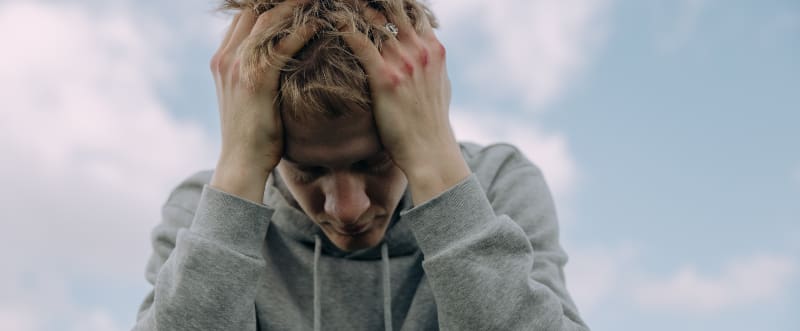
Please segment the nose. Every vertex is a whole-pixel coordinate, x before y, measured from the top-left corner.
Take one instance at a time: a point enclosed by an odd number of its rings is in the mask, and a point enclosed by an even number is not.
[[[366,187],[363,178],[352,174],[344,173],[334,173],[325,189],[325,199],[324,208],[326,213],[341,225],[355,224],[359,218],[370,207],[370,201],[365,191]]]

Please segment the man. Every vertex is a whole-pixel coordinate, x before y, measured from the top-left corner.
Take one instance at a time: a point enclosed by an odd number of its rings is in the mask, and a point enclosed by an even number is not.
[[[563,267],[567,258],[558,241],[558,227],[553,203],[540,171],[511,145],[481,146],[457,143],[449,124],[450,87],[446,69],[444,48],[435,36],[433,15],[416,0],[337,0],[315,1],[227,0],[223,8],[241,10],[210,64],[217,84],[222,131],[222,150],[215,172],[202,172],[186,180],[171,194],[163,209],[163,221],[153,232],[154,253],[147,268],[147,280],[155,286],[141,306],[134,330],[393,330],[587,330],[564,285]]]

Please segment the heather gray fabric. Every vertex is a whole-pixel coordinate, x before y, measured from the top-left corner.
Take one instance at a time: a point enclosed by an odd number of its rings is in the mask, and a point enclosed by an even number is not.
[[[253,203],[207,186],[212,171],[196,173],[178,186],[163,205],[162,222],[152,231],[153,253],[146,269],[146,279],[154,286],[141,305],[134,330],[392,330],[588,330],[566,289],[563,267],[568,258],[559,243],[557,218],[550,192],[538,168],[511,145],[499,144],[484,147],[463,142],[462,152],[474,174],[444,193],[414,208],[408,189],[400,203],[380,246],[349,253],[338,250],[319,229],[296,205],[276,171],[267,182],[263,204]]]

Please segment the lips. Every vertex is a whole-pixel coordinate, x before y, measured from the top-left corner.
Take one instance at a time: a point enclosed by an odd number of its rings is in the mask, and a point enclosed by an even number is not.
[[[335,222],[331,221],[324,221],[320,223],[320,225],[329,229],[341,235],[349,236],[353,236],[361,234],[370,230],[374,226],[379,226],[386,221],[386,214],[382,214],[371,218],[368,222],[348,224],[341,226],[334,225]]]
[[[345,235],[349,235],[351,236],[359,234],[364,232],[368,229],[368,225],[359,225],[355,224],[357,225],[352,225],[346,226],[342,228],[338,228],[334,227],[335,231]]]

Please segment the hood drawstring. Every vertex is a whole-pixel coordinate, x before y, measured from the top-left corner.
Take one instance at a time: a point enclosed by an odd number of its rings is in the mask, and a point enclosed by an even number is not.
[[[385,331],[392,331],[391,299],[390,276],[390,267],[388,255],[388,246],[385,240],[381,247],[382,269],[383,301]],[[318,263],[321,252],[321,240],[319,235],[315,235],[314,263],[313,268],[313,299],[314,331],[320,331],[320,310],[320,281],[318,275]]]
[[[318,273],[318,262],[321,252],[321,241],[319,236],[315,234],[315,243],[313,271],[313,295],[314,331],[320,331],[320,289]]]
[[[386,331],[392,331],[391,293],[390,284],[390,267],[388,255],[388,246],[385,240],[382,246],[381,251],[383,267],[383,284],[384,322]]]

